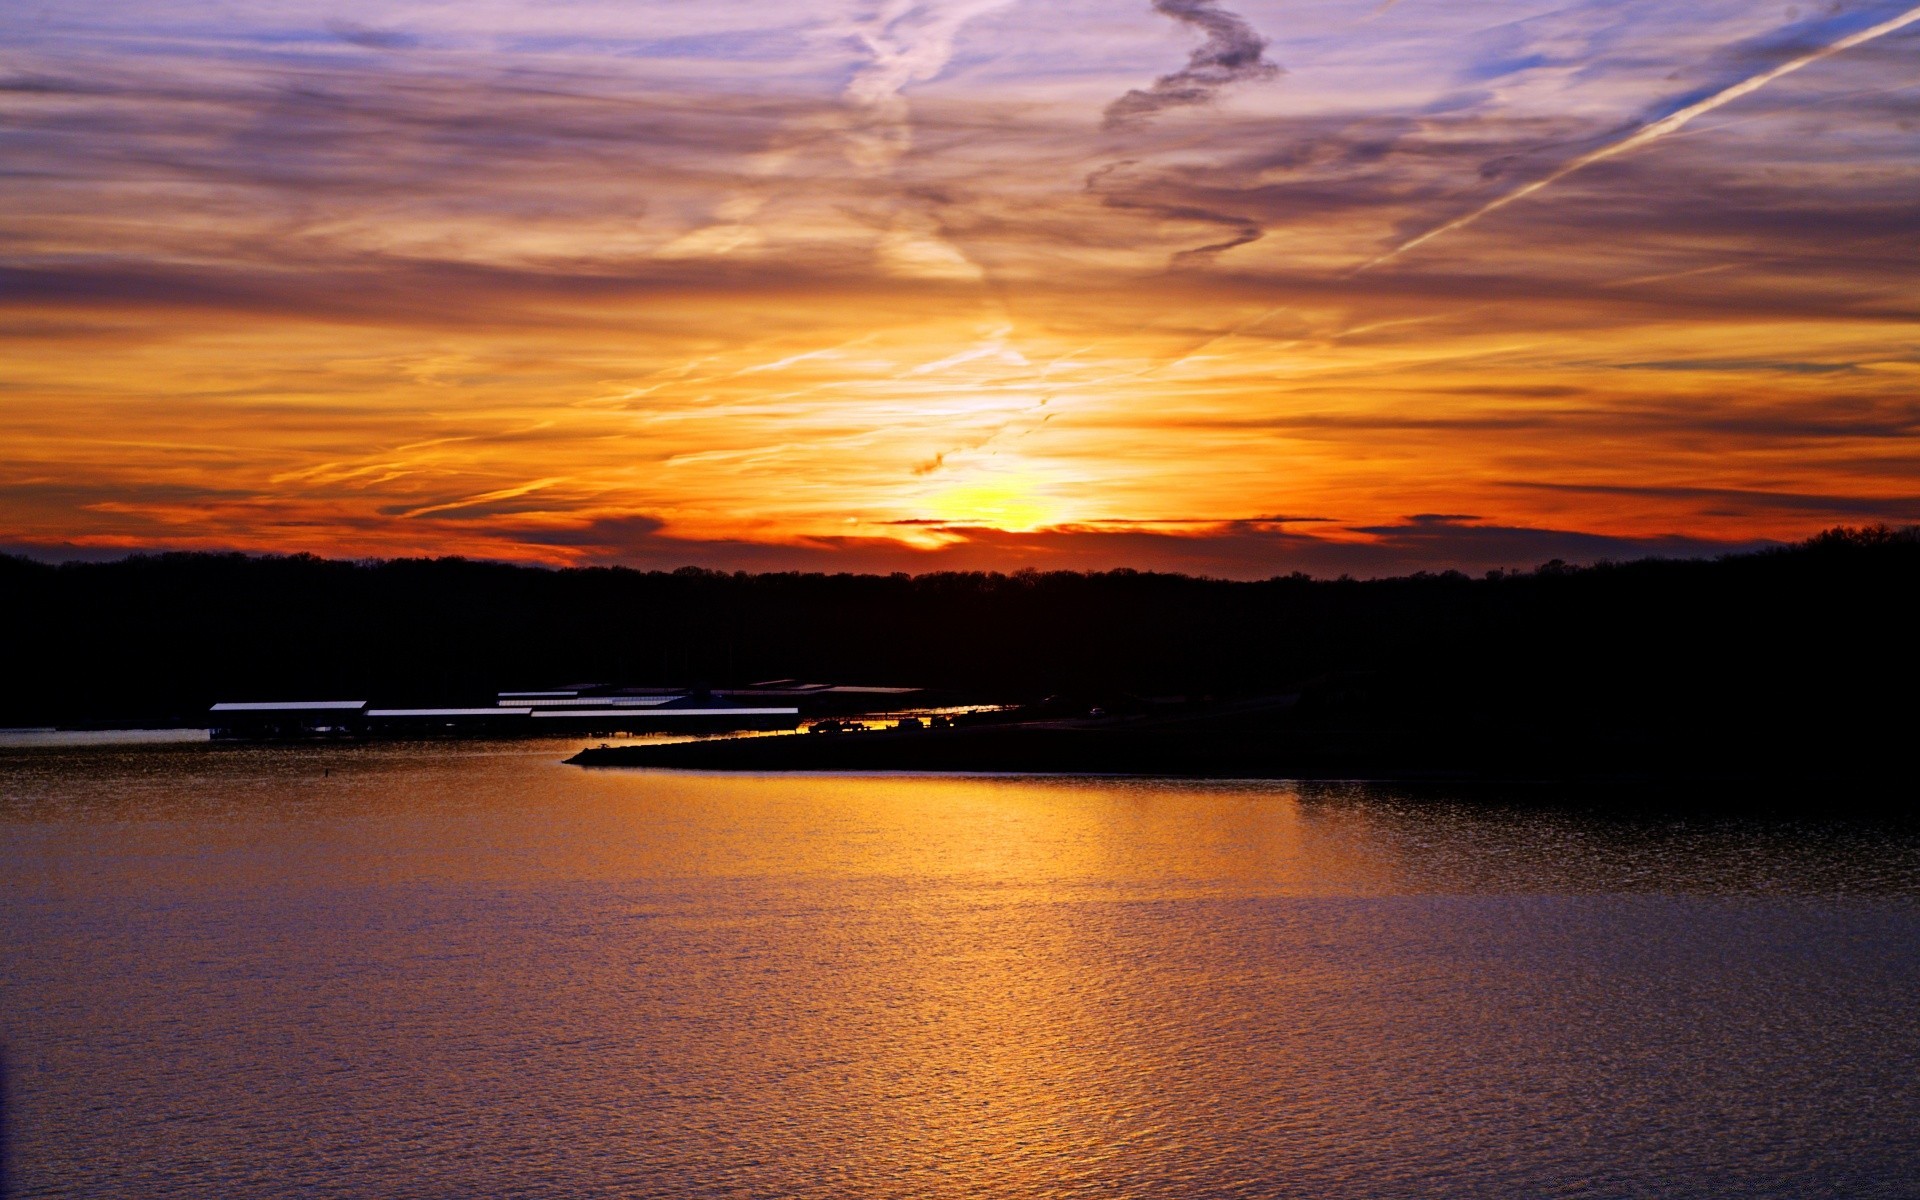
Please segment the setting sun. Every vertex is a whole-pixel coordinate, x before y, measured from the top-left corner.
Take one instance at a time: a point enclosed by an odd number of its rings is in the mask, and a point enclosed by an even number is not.
[[[1026,532],[1040,527],[1061,523],[1050,499],[1044,496],[1031,476],[1016,475],[992,475],[935,493],[928,500],[930,515],[942,523],[958,526],[978,526],[1014,532]]]

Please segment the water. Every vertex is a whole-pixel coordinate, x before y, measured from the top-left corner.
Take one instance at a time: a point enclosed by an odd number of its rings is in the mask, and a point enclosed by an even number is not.
[[[1829,822],[1667,821],[1410,796],[1357,786],[913,777],[733,777],[569,769],[560,743],[265,749],[113,743],[0,747],[0,1009],[11,1078],[12,1195],[73,1197],[1870,1197],[1920,1194],[1920,841],[1911,832]]]

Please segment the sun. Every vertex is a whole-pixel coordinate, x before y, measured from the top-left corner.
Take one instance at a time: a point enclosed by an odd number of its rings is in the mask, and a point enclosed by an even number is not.
[[[1032,477],[1025,475],[998,475],[960,484],[931,495],[927,502],[931,517],[950,524],[991,527],[1016,533],[1058,523],[1055,506]]]

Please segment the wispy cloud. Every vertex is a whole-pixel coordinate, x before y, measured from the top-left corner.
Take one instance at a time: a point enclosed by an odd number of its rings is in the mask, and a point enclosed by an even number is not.
[[[868,60],[854,72],[845,89],[846,99],[863,115],[854,132],[855,162],[866,167],[888,166],[910,147],[911,127],[904,91],[910,84],[934,79],[951,61],[956,37],[969,21],[1014,2],[1008,0],[888,0],[872,15],[849,26],[852,38],[863,48]]]
[[[1465,214],[1407,240],[1359,267],[1360,271],[1374,268],[1433,240],[1463,228],[1507,206],[1535,194],[1592,165],[1632,151],[1678,131],[1697,118],[1751,94],[1781,78],[1830,57],[1878,39],[1920,21],[1920,5],[1877,23],[1802,53],[1640,126],[1629,134],[1573,158],[1550,173],[1502,195]]]
[[[1220,91],[1235,83],[1270,79],[1282,74],[1282,68],[1266,58],[1267,41],[1242,16],[1218,6],[1217,0],[1153,0],[1153,9],[1204,34],[1204,42],[1191,53],[1186,67],[1158,78],[1149,88],[1130,90],[1106,108],[1103,122],[1110,130],[1138,125],[1167,109],[1205,105],[1213,101]]]
[[[1705,505],[1714,515],[1743,515],[1754,511],[1781,510],[1812,515],[1824,520],[1870,520],[1902,524],[1920,521],[1920,495],[1863,496],[1669,485],[1576,484],[1535,481],[1509,483],[1511,487],[1662,502],[1680,501]]]
[[[390,51],[415,49],[420,45],[420,38],[398,30],[377,29],[349,21],[337,20],[329,23],[328,28],[343,42],[364,48]]]

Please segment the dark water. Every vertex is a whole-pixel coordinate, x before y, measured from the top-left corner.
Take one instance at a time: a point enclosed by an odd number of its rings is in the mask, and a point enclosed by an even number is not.
[[[1844,824],[1629,819],[1406,797],[1378,788],[1108,780],[715,776],[578,771],[551,744],[249,750],[169,745],[0,748],[0,1005],[11,1076],[11,1181],[15,1197],[1865,1197],[1920,1196],[1920,844],[1911,833]]]

